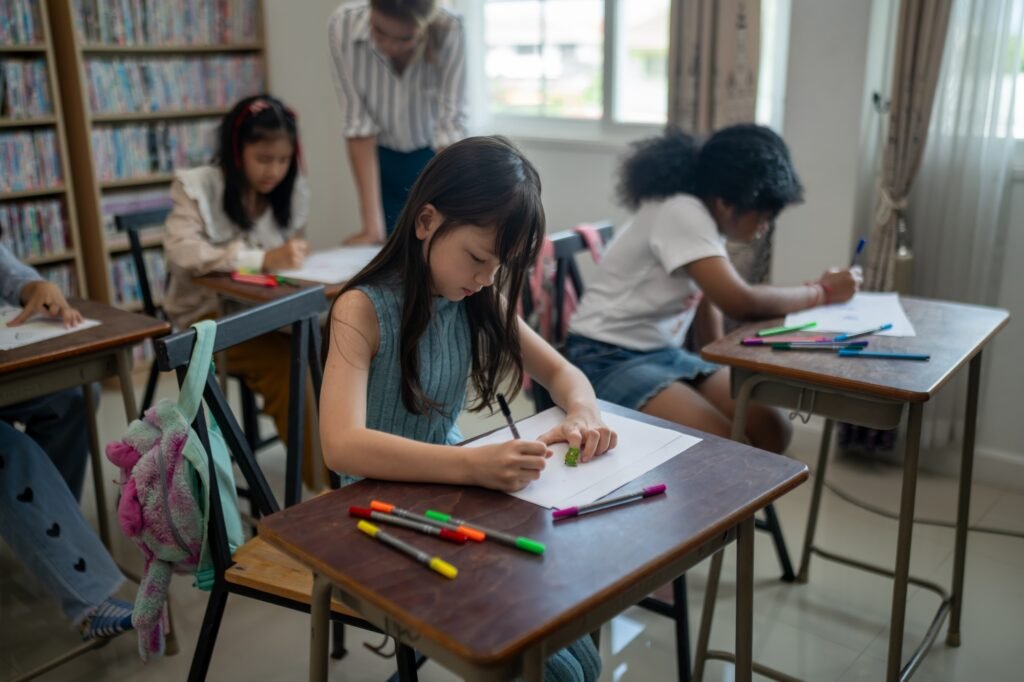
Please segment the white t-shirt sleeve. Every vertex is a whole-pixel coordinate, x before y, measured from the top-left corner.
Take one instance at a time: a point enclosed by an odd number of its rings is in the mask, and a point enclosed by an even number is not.
[[[716,224],[699,200],[692,197],[678,197],[665,202],[655,218],[650,235],[651,250],[667,273],[671,273],[688,264],[705,258],[717,256],[728,257],[723,239],[718,232]]]

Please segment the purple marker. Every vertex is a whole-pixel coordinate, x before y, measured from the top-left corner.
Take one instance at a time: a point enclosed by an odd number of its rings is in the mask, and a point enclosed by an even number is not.
[[[557,520],[580,515],[612,507],[664,493],[667,487],[665,484],[656,484],[645,488],[637,492],[624,494],[620,496],[596,501],[589,504],[561,509],[554,509],[552,519]]]

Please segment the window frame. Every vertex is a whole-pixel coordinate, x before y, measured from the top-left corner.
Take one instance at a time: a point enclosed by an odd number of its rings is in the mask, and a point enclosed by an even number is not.
[[[482,128],[500,130],[519,139],[559,140],[591,143],[600,147],[619,147],[640,137],[656,134],[662,130],[668,119],[668,110],[665,111],[665,123],[622,122],[614,119],[614,111],[617,76],[617,50],[619,42],[618,19],[620,3],[627,0],[604,0],[604,35],[602,55],[602,116],[596,119],[571,118],[547,115],[532,115],[492,113],[485,86],[486,76],[481,73],[471,87],[481,107],[472,107],[486,113],[479,117],[486,120]],[[469,54],[475,53],[473,61],[481,65],[487,51],[483,41],[483,2],[471,0],[457,0],[454,4],[463,15],[468,26],[481,29],[468,32],[475,35],[475,45],[467,45]]]

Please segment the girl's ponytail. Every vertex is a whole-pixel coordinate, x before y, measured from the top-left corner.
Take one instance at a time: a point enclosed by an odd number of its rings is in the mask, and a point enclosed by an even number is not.
[[[653,199],[663,199],[682,192],[693,193],[699,145],[693,137],[674,126],[669,126],[663,135],[634,142],[631,151],[622,164],[616,190],[620,203],[627,208],[634,211],[645,201]]]

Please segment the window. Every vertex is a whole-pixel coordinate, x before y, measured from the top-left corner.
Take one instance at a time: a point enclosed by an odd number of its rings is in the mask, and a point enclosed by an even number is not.
[[[665,121],[667,101],[668,20],[670,0],[485,0],[483,16],[484,75],[487,81],[487,97],[492,114],[587,120],[612,119],[618,122],[659,123]],[[606,99],[606,77],[612,96]]]

